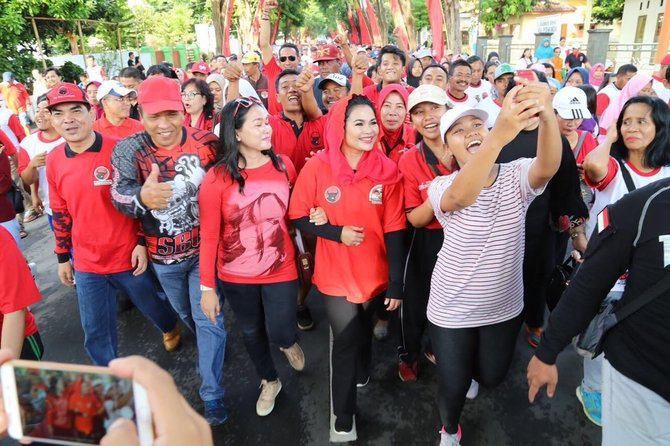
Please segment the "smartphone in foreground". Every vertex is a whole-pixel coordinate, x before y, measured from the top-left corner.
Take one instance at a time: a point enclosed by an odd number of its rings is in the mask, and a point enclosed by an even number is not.
[[[537,79],[536,75],[534,71],[530,69],[520,69],[516,72],[515,76],[526,79],[529,81],[536,81]]]
[[[4,407],[8,417],[8,431],[10,436],[17,439],[38,441],[44,443],[64,445],[83,445],[98,444],[110,425],[122,416],[135,422],[141,446],[150,446],[153,441],[153,431],[150,407],[145,389],[133,381],[117,377],[106,368],[102,367],[33,361],[14,360],[0,366],[0,374]]]

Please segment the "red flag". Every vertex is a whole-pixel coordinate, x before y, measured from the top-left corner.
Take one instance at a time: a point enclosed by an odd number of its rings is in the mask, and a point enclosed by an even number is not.
[[[347,4],[347,17],[349,22],[350,28],[350,39],[351,43],[358,45],[359,41],[358,35],[355,23],[353,19],[353,15],[350,7]]]
[[[281,16],[281,4],[280,4],[277,9],[277,18],[273,28],[273,30],[271,38],[271,42],[274,43],[276,41],[276,37],[278,30],[279,23]],[[288,37],[284,36],[284,40],[288,39],[286,38]]]
[[[409,48],[409,43],[406,29],[403,16],[400,7],[398,0],[390,0],[390,8],[392,16],[394,23],[394,25],[400,29],[399,39],[401,39],[404,44],[404,48]]]
[[[368,45],[373,44],[371,39],[369,30],[362,11],[359,4],[357,2],[355,8],[359,23],[360,27],[361,39],[361,44]]]
[[[259,35],[260,23],[260,19],[259,19],[262,9],[264,2],[264,0],[259,0],[252,22],[252,28],[254,37],[254,41],[258,42]]]
[[[374,8],[371,3],[370,0],[366,0],[366,8],[373,38],[377,43],[381,43],[381,35],[378,23],[379,23],[375,12]]]
[[[429,23],[431,28],[433,57],[438,61],[442,59],[444,51],[443,14],[441,0],[427,0],[427,8]]]
[[[228,4],[226,12],[224,19],[223,28],[223,37],[222,48],[223,54],[227,56],[231,55],[230,42],[230,33],[231,23],[234,6],[234,0],[228,0]]]

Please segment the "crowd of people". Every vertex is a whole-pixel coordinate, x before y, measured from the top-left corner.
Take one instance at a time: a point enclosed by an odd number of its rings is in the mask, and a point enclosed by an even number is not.
[[[332,334],[331,363],[332,441],[348,441],[356,437],[357,390],[370,381],[372,339],[388,337],[388,319],[399,318],[397,373],[402,382],[419,380],[423,355],[437,367],[441,446],[461,444],[460,416],[467,399],[476,398],[480,386],[498,386],[508,372],[520,329],[536,353],[528,368],[531,390],[556,381],[537,370],[553,365],[558,354],[598,311],[584,312],[579,327],[560,303],[547,326],[545,296],[551,270],[571,255],[585,254],[585,265],[596,262],[598,250],[588,237],[604,238],[609,206],[632,192],[670,177],[670,53],[651,77],[630,64],[591,64],[578,45],[552,47],[548,40],[513,64],[490,52],[487,58],[455,54],[436,61],[430,49],[388,45],[378,48],[355,47],[342,35],[306,53],[294,43],[273,46],[269,16],[278,2],[266,0],[260,19],[259,51],[191,63],[182,69],[163,63],[145,69],[134,56],[112,80],[91,58],[82,85],[62,82],[55,67],[43,72],[44,90],[33,95],[35,132],[24,127],[31,98],[9,72],[3,76],[7,109],[0,114],[0,135],[5,156],[0,156],[0,193],[0,237],[19,248],[26,233],[20,222],[47,214],[52,231],[60,281],[76,288],[86,351],[94,364],[106,365],[118,356],[116,300],[129,299],[160,332],[167,352],[180,346],[182,326],[195,334],[203,414],[211,426],[225,423],[230,410],[223,403],[225,354],[227,333],[222,312],[224,298],[229,304],[260,382],[256,414],[268,417],[282,386],[270,351],[277,346],[297,373],[309,363],[299,344],[298,332],[315,326],[305,298],[313,286],[323,301]],[[628,397],[650,392],[656,396],[653,421],[639,432],[640,444],[668,444],[669,392],[667,386],[670,333],[660,319],[650,321],[655,341],[638,337],[639,314],[611,330],[624,346],[607,343],[604,356],[584,357],[584,379],[575,392],[589,420],[609,431],[607,444],[619,444],[612,433],[626,409],[601,402],[622,390],[602,383],[603,370],[629,378]],[[34,319],[27,307],[40,298],[36,288],[18,293],[10,303],[1,302],[4,318],[1,344],[38,360],[43,349]],[[616,282],[604,302],[635,300],[627,285],[626,264],[622,259]],[[2,281],[31,275],[20,253],[3,259]],[[670,293],[647,307],[667,316]],[[28,195],[25,212],[16,213],[21,190]],[[652,349],[641,357],[632,353],[643,345]],[[5,334],[9,325],[27,337]]]

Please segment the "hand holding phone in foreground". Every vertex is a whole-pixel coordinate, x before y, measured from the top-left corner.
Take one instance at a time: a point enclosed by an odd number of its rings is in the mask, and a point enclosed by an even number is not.
[[[194,410],[182,396],[176,386],[173,379],[168,373],[153,362],[140,356],[125,357],[111,361],[109,367],[113,373],[120,377],[130,379],[142,385],[146,390],[153,418],[155,434],[154,445],[166,446],[197,445],[209,446],[213,445],[213,441],[210,427],[206,420]],[[132,421],[125,419],[119,419],[112,424],[101,442],[101,446],[140,445],[135,425]]]

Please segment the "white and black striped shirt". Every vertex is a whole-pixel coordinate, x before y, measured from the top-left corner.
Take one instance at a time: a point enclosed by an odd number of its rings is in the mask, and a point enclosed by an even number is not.
[[[501,164],[498,176],[494,184],[482,190],[474,204],[462,210],[444,213],[440,208],[440,201],[444,192],[452,183],[458,173],[436,178],[430,186],[428,195],[436,217],[443,227],[445,236],[433,273],[427,312],[428,320],[435,325],[446,328],[465,328],[489,325],[509,320],[521,313],[523,306],[523,286],[522,267],[525,244],[525,217],[528,207],[534,198],[543,192],[544,188],[532,189],[528,180],[528,171],[533,159],[523,158],[509,163]]]

